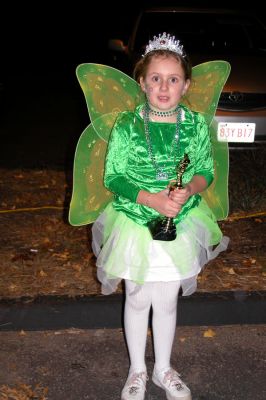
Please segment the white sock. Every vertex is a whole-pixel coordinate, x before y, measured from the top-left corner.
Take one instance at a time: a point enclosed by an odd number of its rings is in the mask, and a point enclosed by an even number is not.
[[[153,334],[155,358],[155,368],[157,372],[169,368],[173,342],[176,328],[176,319],[178,295],[180,287],[180,281],[174,281],[172,282],[153,282],[152,303],[153,314],[152,319]]]
[[[139,372],[146,371],[145,354],[149,313],[151,305],[151,296],[152,288],[150,284],[146,283],[142,285],[140,290],[133,294],[129,294],[135,285],[132,281],[125,280],[126,294],[126,298],[124,316],[124,322],[126,339],[130,358],[130,372]]]

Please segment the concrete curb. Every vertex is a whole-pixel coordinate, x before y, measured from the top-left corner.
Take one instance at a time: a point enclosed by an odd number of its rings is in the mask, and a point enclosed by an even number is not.
[[[39,297],[35,299],[0,300],[0,331],[29,330],[48,330],[74,328],[86,329],[107,328],[117,328],[122,327],[122,320],[124,299],[122,295],[115,294],[108,296],[101,296],[79,297],[74,298],[49,296]],[[202,325],[260,324],[266,324],[266,291],[252,292],[233,291],[229,292],[196,293],[188,297],[180,297],[176,324],[185,326]]]

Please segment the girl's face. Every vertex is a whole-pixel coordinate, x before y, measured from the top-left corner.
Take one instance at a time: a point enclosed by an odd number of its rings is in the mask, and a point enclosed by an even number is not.
[[[153,57],[147,69],[146,76],[140,78],[140,83],[142,90],[146,93],[147,99],[151,107],[156,110],[167,111],[175,108],[179,103],[181,98],[186,92],[190,84],[190,80],[185,80],[184,72],[180,64],[176,58],[171,56],[169,57],[160,56],[158,57]]]

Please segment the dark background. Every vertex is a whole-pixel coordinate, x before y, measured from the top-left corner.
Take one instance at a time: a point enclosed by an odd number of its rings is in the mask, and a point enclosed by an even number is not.
[[[14,74],[18,69],[23,76],[44,75],[49,75],[53,76],[56,71],[62,74],[73,71],[79,63],[88,62],[103,62],[107,60],[107,43],[109,38],[119,38],[127,42],[130,33],[135,20],[141,8],[153,6],[164,6],[168,5],[218,8],[238,8],[243,9],[243,2],[225,0],[220,3],[208,1],[174,1],[170,2],[160,1],[137,1],[130,2],[124,1],[124,5],[119,5],[120,1],[113,1],[106,5],[101,2],[88,3],[71,1],[67,2],[60,2],[38,1],[31,7],[26,2],[22,2],[17,5],[10,3],[1,14],[1,79]],[[265,14],[256,0],[249,5],[250,12],[256,12],[265,22]]]
[[[185,1],[181,2],[147,1],[124,2],[122,6],[116,0],[106,6],[102,3],[87,4],[73,1],[60,2],[39,1],[30,6],[27,2],[6,5],[1,15],[0,36],[1,51],[0,72],[0,167],[23,168],[72,168],[75,148],[78,138],[89,122],[88,113],[84,97],[75,75],[76,68],[80,63],[92,62],[109,64],[108,39],[117,37],[127,43],[134,22],[141,8],[164,5],[189,6],[218,8],[219,4],[214,5],[209,1]],[[243,3],[225,0],[222,4],[222,8],[243,8]],[[260,7],[256,7],[257,1],[252,1],[253,10],[265,20],[265,15]]]

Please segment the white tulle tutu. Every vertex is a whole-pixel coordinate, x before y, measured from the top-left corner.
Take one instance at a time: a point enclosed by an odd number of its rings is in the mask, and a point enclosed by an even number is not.
[[[145,282],[164,281],[181,281],[183,295],[189,295],[196,291],[197,283],[197,276],[205,264],[227,248],[229,239],[223,236],[214,216],[203,199],[199,206],[190,210],[186,217],[177,225],[177,238],[171,242],[153,240],[147,227],[137,224],[123,213],[116,211],[110,203],[92,226],[93,239],[92,244],[93,251],[97,258],[97,276],[102,285],[102,294],[110,294],[115,291],[122,278],[132,280],[136,284],[135,291]]]

